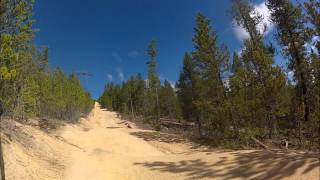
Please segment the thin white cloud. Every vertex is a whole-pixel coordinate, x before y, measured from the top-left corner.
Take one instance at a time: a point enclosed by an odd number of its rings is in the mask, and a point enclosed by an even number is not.
[[[241,41],[249,38],[249,35],[245,29],[239,26],[234,22],[233,21],[234,26],[233,30],[235,34],[238,39],[239,40]]]
[[[124,79],[124,74],[121,68],[116,68],[116,72],[118,77],[120,81],[123,81]]]
[[[107,78],[109,82],[113,81],[113,75],[109,74],[107,74]]]
[[[136,50],[132,50],[128,52],[128,57],[131,58],[135,58],[139,56],[141,54]]]
[[[121,71],[121,73],[119,73],[119,77],[121,80],[122,82],[124,79],[124,75]]]
[[[274,26],[270,19],[271,15],[269,10],[266,5],[265,2],[261,2],[263,3],[257,5],[253,5],[256,12],[258,12],[263,18],[262,22],[257,27],[260,33],[264,33],[264,35],[268,35],[266,34],[270,33]],[[239,26],[234,21],[232,22],[234,26],[233,30],[237,38],[241,41],[246,39],[249,38],[249,35],[247,31],[243,28]]]
[[[120,63],[122,62],[122,58],[119,53],[115,52],[112,52],[111,56],[115,59],[113,60],[115,60]]]

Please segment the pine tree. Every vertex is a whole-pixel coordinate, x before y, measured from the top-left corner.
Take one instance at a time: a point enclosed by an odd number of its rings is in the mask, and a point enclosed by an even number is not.
[[[320,1],[310,0],[304,3],[304,8],[305,6],[307,12],[307,16],[306,14],[307,19],[313,27],[311,29],[311,33],[313,37],[320,36]],[[317,49],[318,53],[320,52],[320,42],[319,40],[315,42],[314,45]]]
[[[304,3],[304,7],[306,8],[306,18],[308,22],[311,27],[308,27],[310,31],[311,37],[311,42],[308,43],[313,47],[308,55],[310,60],[312,81],[311,82],[311,90],[312,97],[310,98],[311,104],[311,114],[310,131],[312,132],[313,140],[316,144],[320,145],[320,40],[315,37],[320,37],[320,1],[310,0]]]
[[[245,29],[249,34],[249,39],[244,41],[244,47],[241,55],[249,76],[250,91],[253,95],[253,102],[256,107],[251,107],[251,110],[255,109],[256,118],[255,127],[267,127],[269,130],[269,137],[275,134],[277,129],[277,120],[281,115],[279,111],[280,109],[282,93],[285,86],[285,78],[279,66],[275,66],[273,57],[274,53],[273,47],[265,45],[263,38],[263,34],[260,33],[257,27],[262,21],[263,19],[261,15],[254,11],[254,8],[245,0],[236,0],[233,4],[233,16],[237,23],[239,25]]]
[[[112,94],[114,86],[113,83],[108,83],[105,87],[102,95],[99,99],[98,101],[101,105],[103,107],[108,109],[109,110],[113,110],[112,99]]]
[[[156,68],[157,64],[156,58],[157,54],[156,43],[153,39],[148,46],[148,55],[150,56],[150,60],[147,62],[148,66],[148,86],[147,95],[148,103],[147,101],[148,107],[148,115],[152,117],[151,118],[155,120],[154,125],[156,129],[160,129],[160,123],[161,125],[160,118],[160,108],[159,99],[160,81],[158,77]]]
[[[215,32],[211,29],[210,22],[204,15],[198,14],[196,21],[197,25],[195,29],[195,33],[193,38],[193,42],[195,50],[193,51],[192,56],[194,60],[196,68],[195,68],[197,76],[199,77],[196,84],[196,94],[200,97],[196,100],[194,102],[198,115],[197,120],[199,128],[200,129],[203,123],[212,130],[208,132],[219,136],[223,136],[226,129],[228,125],[228,121],[223,114],[226,112],[225,103],[225,89],[223,83],[223,76],[226,70],[227,65],[229,57],[228,52],[224,46],[218,46],[217,41],[217,36]]]
[[[231,74],[229,78],[229,88],[228,97],[230,112],[232,116],[232,125],[235,132],[236,139],[243,138],[239,137],[240,129],[243,128],[251,128],[252,122],[251,114],[252,110],[249,109],[251,100],[249,94],[250,94],[249,79],[249,73],[245,67],[244,63],[238,54],[234,53],[232,65],[231,70]]]
[[[7,112],[12,112],[22,107],[22,101],[21,94],[23,82],[31,64],[34,53],[34,47],[32,43],[34,32],[32,28],[33,21],[31,18],[32,15],[33,1],[29,0],[21,0],[19,1],[8,0],[4,1],[1,1],[0,16],[0,50],[1,48],[0,57],[0,102]]]
[[[178,109],[177,98],[175,94],[174,90],[171,85],[167,80],[165,80],[160,90],[159,97],[161,113],[162,116],[168,117],[171,119],[175,119],[179,118],[179,114],[177,111]]]
[[[130,107],[131,115],[133,118],[137,115],[141,115],[143,111],[143,105],[144,87],[145,87],[143,78],[142,78],[141,74],[137,74],[139,75],[132,76],[126,83],[129,89],[129,102],[128,102]]]
[[[307,30],[305,26],[305,19],[303,15],[303,11],[301,6],[296,6],[288,0],[268,0],[266,3],[271,13],[271,18],[273,22],[277,25],[277,29],[276,36],[277,40],[282,47],[282,51],[285,56],[289,61],[288,69],[294,72],[295,91],[295,95],[293,98],[293,104],[295,104],[294,110],[295,114],[293,116],[297,125],[298,132],[298,136],[300,140],[300,145],[302,142],[302,130],[303,126],[302,122],[306,122],[310,121],[310,116],[311,106],[310,99],[313,95],[311,94],[310,87],[311,74],[310,73],[310,65],[308,61],[305,44],[310,41],[310,34]]]
[[[135,98],[135,103],[137,114],[142,115],[143,115],[145,110],[144,106],[145,94],[145,82],[141,74],[138,74],[136,77],[136,87]]]
[[[195,68],[195,64],[192,58],[187,52],[184,57],[182,70],[180,72],[179,81],[178,79],[177,85],[177,89],[178,89],[177,93],[179,101],[181,106],[183,118],[188,121],[195,121],[195,119],[194,119],[196,115],[195,108],[193,103],[196,99],[197,98],[195,90],[195,82],[197,78],[196,79]]]
[[[38,76],[37,77],[38,74],[28,76],[25,80],[25,82],[21,92],[22,94],[23,109],[23,113],[26,113],[26,116],[28,117],[32,116],[31,117],[39,116],[40,115],[39,108],[40,98],[39,100],[40,94],[40,87],[37,80]]]

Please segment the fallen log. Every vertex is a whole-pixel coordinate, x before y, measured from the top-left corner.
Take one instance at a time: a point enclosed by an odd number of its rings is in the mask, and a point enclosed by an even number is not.
[[[195,125],[193,125],[189,123],[183,123],[175,122],[174,120],[170,120],[164,119],[162,117],[161,121],[161,125],[162,125],[168,128],[191,128]]]
[[[252,140],[256,143],[262,147],[267,150],[271,150],[270,149],[268,146],[264,144],[260,141],[254,137],[251,137]]]

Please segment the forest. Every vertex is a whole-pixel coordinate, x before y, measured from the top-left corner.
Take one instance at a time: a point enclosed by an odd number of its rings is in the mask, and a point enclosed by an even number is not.
[[[218,42],[218,35],[212,27],[212,21],[199,12],[196,18],[194,33],[192,38],[193,50],[185,53],[179,78],[174,87],[167,81],[160,82],[157,70],[157,56],[158,52],[155,39],[151,41],[146,51],[149,56],[147,78],[143,78],[141,74],[134,75],[121,84],[109,83],[105,86],[105,90],[98,100],[103,107],[120,113],[130,119],[142,118],[144,123],[150,124],[154,129],[159,130],[163,129],[162,121],[167,120],[184,124],[194,124],[198,138],[213,141],[219,144],[232,143],[232,147],[249,146],[252,139],[257,139],[262,142],[272,142],[286,140],[295,148],[299,149],[320,150],[320,44],[320,2],[315,0],[308,0],[303,3],[298,3],[288,0],[267,0],[266,4],[271,14],[271,20],[276,29],[272,32],[272,41],[267,40],[264,35],[266,30],[260,31],[258,26],[263,20],[263,16],[254,10],[253,6],[247,0],[233,0],[231,9],[227,13],[236,25],[240,26],[248,32],[249,38],[243,41],[241,52],[230,52],[226,46]],[[281,55],[281,62],[276,62],[275,55]]]
[[[81,115],[89,113],[93,106],[94,102],[91,98],[90,94],[82,87],[76,73],[68,75],[58,68],[51,68],[49,65],[49,50],[47,47],[36,45],[34,40],[37,30],[33,28],[34,19],[32,19],[34,2],[33,0],[1,0],[0,3],[0,116],[26,120],[30,118],[49,118],[73,121],[78,119]]]

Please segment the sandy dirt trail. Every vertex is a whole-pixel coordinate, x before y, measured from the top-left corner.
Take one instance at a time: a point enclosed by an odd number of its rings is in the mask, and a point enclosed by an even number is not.
[[[10,120],[3,121],[1,125],[6,125],[0,133],[5,136],[3,140],[6,180],[124,180],[128,179],[132,180],[205,179],[223,180],[236,179],[242,179],[246,180],[255,179],[277,180],[282,179],[320,180],[320,165],[319,154],[314,153],[294,152],[240,151],[214,150],[194,144],[179,136],[140,129],[130,122],[125,122],[117,117],[116,113],[101,109],[97,103],[87,119],[82,118],[78,124],[68,124],[59,130],[48,133],[44,131],[36,125],[28,125]],[[124,123],[129,123],[133,127],[129,129]]]
[[[272,153],[260,151],[229,151],[207,150],[203,148],[197,148],[190,143],[179,139],[173,136],[162,134],[152,131],[148,131],[135,128],[127,128],[122,121],[115,115],[117,114],[101,109],[97,103],[88,120],[81,121],[81,125],[67,127],[61,132],[61,136],[67,142],[75,147],[75,150],[70,153],[73,159],[66,169],[65,179],[70,180],[111,180],[134,179],[138,180],[167,179],[247,179],[319,179],[320,175],[319,171],[319,154],[293,153],[277,152],[279,153]]]

